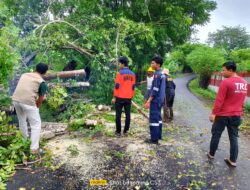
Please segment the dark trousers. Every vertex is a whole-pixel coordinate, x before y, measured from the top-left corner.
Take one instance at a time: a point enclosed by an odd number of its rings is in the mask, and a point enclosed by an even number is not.
[[[150,116],[149,120],[150,124],[150,130],[151,140],[155,142],[159,142],[157,141],[162,138],[162,123],[161,110],[162,106],[159,106],[158,103],[151,102],[150,107]]]
[[[172,120],[173,118],[173,109],[174,97],[176,96],[172,95],[166,96],[168,95],[166,95],[164,103],[163,113],[164,121],[165,122],[169,120]]]
[[[217,150],[221,135],[225,128],[226,127],[227,127],[230,143],[230,159],[232,162],[236,162],[238,155],[238,135],[239,127],[241,123],[241,117],[239,116],[217,116],[211,130],[212,134],[212,136],[210,144],[210,153],[213,157],[215,154],[216,150]]]
[[[121,133],[121,117],[123,106],[124,108],[126,117],[125,124],[124,133],[125,133],[129,130],[130,124],[130,117],[131,103],[131,99],[128,99],[116,98],[115,106],[116,112],[116,131],[117,133]]]

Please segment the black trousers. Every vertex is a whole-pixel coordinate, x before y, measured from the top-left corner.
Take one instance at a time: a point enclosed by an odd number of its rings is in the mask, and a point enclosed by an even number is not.
[[[215,118],[215,122],[213,124],[211,132],[212,132],[212,136],[210,144],[210,153],[213,157],[218,147],[221,135],[225,128],[226,127],[227,127],[230,143],[230,160],[234,162],[236,162],[238,155],[238,135],[239,127],[241,123],[241,117],[239,116],[218,116]]]
[[[130,120],[131,104],[131,99],[116,98],[115,106],[116,112],[116,131],[117,133],[121,133],[121,116],[123,108],[124,107],[126,117],[125,124],[124,133],[128,132],[130,125]]]
[[[164,111],[163,118],[164,122],[169,121],[167,120],[172,120],[173,118],[173,105],[175,96],[173,95],[166,95],[163,108],[163,113]]]

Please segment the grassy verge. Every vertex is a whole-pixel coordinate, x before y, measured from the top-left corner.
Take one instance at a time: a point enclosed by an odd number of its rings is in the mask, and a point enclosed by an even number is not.
[[[214,101],[215,97],[216,97],[216,93],[208,89],[205,89],[199,88],[198,83],[198,79],[196,79],[192,80],[189,84],[189,87],[190,91],[199,97],[203,98],[207,100]]]
[[[198,83],[198,79],[193,79],[189,84],[189,88],[191,92],[197,96],[202,99],[202,101],[210,107],[212,108],[213,104],[214,99],[215,101],[216,93],[208,89],[203,89],[199,88]],[[250,135],[250,105],[245,105],[244,110],[243,122],[241,126],[240,125],[240,130],[246,134]]]

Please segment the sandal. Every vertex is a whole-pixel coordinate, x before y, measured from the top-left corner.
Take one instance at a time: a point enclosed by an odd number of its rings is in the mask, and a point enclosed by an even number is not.
[[[44,155],[45,153],[43,149],[36,149],[34,150],[30,150],[31,154],[36,155]]]
[[[207,153],[207,156],[209,160],[213,160],[214,159],[214,155],[213,157],[210,153]]]
[[[228,166],[229,165],[231,167],[236,167],[237,166],[235,162],[233,162],[229,159],[225,158],[224,160]]]

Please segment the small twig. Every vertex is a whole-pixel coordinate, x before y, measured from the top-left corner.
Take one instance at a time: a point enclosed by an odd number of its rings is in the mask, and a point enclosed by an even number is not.
[[[116,62],[117,68],[116,66],[117,69],[117,73],[119,68],[118,57],[119,45],[120,31],[121,23],[118,27],[117,31],[116,40],[115,46],[116,58]]]
[[[10,133],[7,132],[5,133],[0,133],[0,136],[12,136],[16,135],[16,132],[8,132]]]
[[[86,54],[90,56],[91,57],[93,57],[93,54],[90,53],[91,50],[85,49],[74,44],[70,42],[68,42],[66,43],[70,46],[66,46],[66,48],[71,49],[73,49],[77,51],[82,54]]]
[[[33,164],[40,162],[44,159],[46,158],[44,157],[40,157],[39,159],[31,162],[28,162],[24,164],[25,163],[21,164],[15,164],[15,166],[25,166]]]
[[[149,1],[145,0],[145,3],[147,7],[147,10],[150,21],[152,22],[152,20],[149,9],[148,2]]]
[[[87,103],[92,102],[92,100],[78,99],[72,99],[73,103],[75,101],[81,101],[83,103]]]
[[[33,169],[27,167],[25,168],[16,167],[15,169],[18,170],[24,170],[33,171]]]

